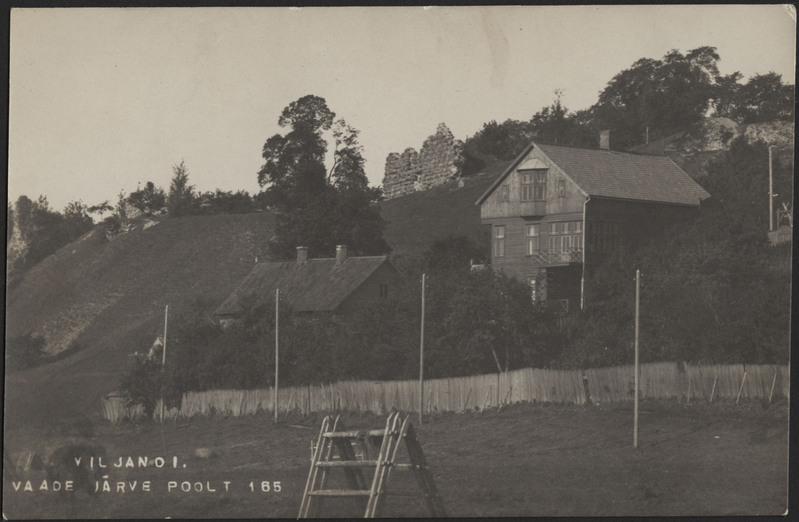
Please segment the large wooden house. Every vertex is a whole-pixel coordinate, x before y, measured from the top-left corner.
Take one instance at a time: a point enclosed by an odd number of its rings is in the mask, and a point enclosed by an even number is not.
[[[229,297],[215,310],[214,315],[222,326],[228,326],[239,318],[249,307],[274,299],[276,289],[280,291],[281,301],[287,303],[296,313],[327,313],[342,314],[367,306],[377,300],[387,298],[394,290],[398,277],[397,270],[386,256],[348,256],[346,245],[337,245],[336,258],[318,258],[308,259],[308,247],[297,247],[296,261],[270,262],[258,263]]]
[[[531,143],[506,169],[476,202],[480,209],[482,224],[491,224],[492,250],[491,261],[494,269],[530,284],[533,300],[556,302],[565,310],[584,307],[585,302],[584,289],[587,272],[622,243],[638,241],[661,230],[671,223],[693,217],[701,201],[711,196],[668,157],[618,152],[606,148],[592,149],[537,143]]]

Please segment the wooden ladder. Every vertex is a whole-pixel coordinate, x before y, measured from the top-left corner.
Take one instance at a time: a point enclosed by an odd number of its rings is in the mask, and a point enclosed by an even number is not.
[[[324,417],[315,448],[298,518],[319,518],[323,497],[353,498],[359,511],[364,513],[364,518],[378,517],[381,507],[387,495],[387,480],[393,469],[412,471],[420,488],[430,515],[434,517],[446,517],[446,512],[412,425],[407,415],[401,422],[399,412],[389,415],[384,430],[345,431],[339,418]],[[341,468],[344,472],[348,489],[325,489],[330,469]],[[406,464],[396,462],[399,447],[404,439],[410,463]],[[374,468],[371,486],[367,484],[363,469]]]

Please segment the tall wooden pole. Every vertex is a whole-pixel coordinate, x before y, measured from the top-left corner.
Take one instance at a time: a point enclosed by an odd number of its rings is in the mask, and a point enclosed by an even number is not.
[[[638,448],[638,425],[639,393],[639,317],[640,295],[640,270],[636,268],[636,284],[635,307],[635,328],[634,347],[635,351],[634,360],[634,411],[634,447]]]
[[[421,323],[420,346],[420,358],[419,381],[419,424],[421,427],[423,420],[424,392],[423,376],[424,352],[424,334],[425,312],[425,289],[426,275],[422,274],[422,289],[421,312]]]
[[[772,164],[772,146],[768,146],[769,156],[769,231],[773,231],[773,187]]]
[[[276,424],[278,421],[278,415],[279,373],[278,374],[279,366],[279,289],[276,289],[275,298],[275,382],[274,405],[274,419]]]
[[[169,305],[166,305],[165,309],[164,330],[162,352],[162,366],[161,371],[163,375],[164,372],[165,363],[166,359],[167,339],[168,313]],[[163,423],[164,418],[165,414],[165,408],[163,392],[163,382],[162,380],[161,397],[161,422]]]

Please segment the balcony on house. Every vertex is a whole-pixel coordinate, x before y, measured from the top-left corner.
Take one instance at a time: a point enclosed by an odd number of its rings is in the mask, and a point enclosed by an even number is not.
[[[533,264],[537,266],[559,266],[573,264],[579,264],[583,262],[583,252],[582,248],[576,247],[572,247],[554,251],[538,251],[532,252],[530,256]]]

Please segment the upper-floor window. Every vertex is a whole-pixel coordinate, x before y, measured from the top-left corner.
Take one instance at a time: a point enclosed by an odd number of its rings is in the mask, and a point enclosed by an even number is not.
[[[379,286],[380,298],[384,299],[388,298],[388,294],[389,288],[387,284],[380,284]]]
[[[505,226],[494,226],[494,232],[493,249],[494,257],[504,257],[505,253]]]
[[[546,173],[545,169],[540,171],[524,172],[520,173],[521,183],[521,201],[544,201],[546,193]]]
[[[526,254],[529,255],[533,255],[533,253],[539,251],[540,247],[539,241],[540,239],[540,224],[534,224],[532,225],[526,225],[526,239],[527,243]]]
[[[559,180],[558,183],[558,196],[561,197],[565,197],[566,187],[565,180]]]
[[[500,187],[500,201],[503,202],[508,202],[509,200],[509,187],[506,183]]]

